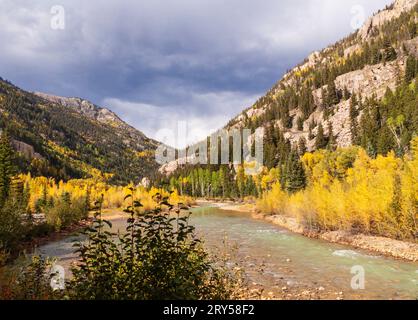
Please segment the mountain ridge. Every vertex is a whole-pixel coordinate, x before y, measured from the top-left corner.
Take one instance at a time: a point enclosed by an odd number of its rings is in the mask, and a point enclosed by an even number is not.
[[[118,115],[108,108],[99,106],[85,99],[77,97],[65,97],[39,92],[33,92],[33,94],[52,103],[56,103],[73,109],[80,113],[103,124],[110,125],[121,130],[129,133],[132,138],[140,141],[144,139],[148,140],[155,144],[156,149],[158,142],[149,138],[142,132],[122,120]],[[136,148],[145,148],[141,145],[137,145]]]
[[[305,61],[288,72],[274,85],[262,99],[271,95],[277,95],[284,87],[294,86],[298,80],[294,74],[302,73],[309,69],[313,69],[322,64],[328,63],[331,60],[325,55],[329,52],[335,50],[335,46],[353,37],[354,44],[345,47],[343,53],[343,57],[346,58],[356,53],[359,49],[359,45],[375,38],[372,34],[384,24],[398,18],[406,12],[410,11],[418,5],[418,0],[397,0],[390,6],[385,9],[378,12],[368,19],[362,27],[350,36],[322,50],[311,53]],[[394,91],[397,81],[396,77],[403,73],[405,70],[407,55],[400,48],[396,48],[398,56],[393,62],[384,62],[372,65],[365,64],[364,68],[355,70],[338,75],[335,81],[338,90],[342,91],[346,85],[350,93],[365,94],[364,98],[376,94],[378,98],[382,98],[388,88]],[[257,103],[243,111],[243,113],[232,119],[227,127],[236,127],[235,122],[242,123],[246,117],[251,118],[254,116],[259,117],[263,115],[268,106],[265,105],[261,107]],[[409,52],[418,59],[418,36],[404,42]],[[326,89],[326,85],[311,91],[313,92],[315,107],[321,108],[323,100],[321,94],[321,90]],[[303,125],[305,136],[310,121],[321,121],[320,117],[317,112],[313,112]],[[291,129],[295,130],[297,117],[295,117],[300,111],[298,106],[289,112],[293,119]],[[343,147],[351,144],[346,139],[342,139],[339,145]],[[291,139],[294,144],[298,136],[293,139],[292,132],[288,133],[284,136]],[[313,150],[312,142],[309,147],[309,150]],[[418,21],[417,14],[414,21]],[[348,107],[343,103],[342,107]],[[278,122],[278,126],[284,127]]]
[[[224,128],[228,129],[253,128],[264,127],[273,131],[278,130],[294,149],[303,139],[308,152],[317,149],[316,140],[321,127],[325,128],[324,134],[330,136],[330,128],[337,147],[347,147],[357,143],[353,137],[353,122],[360,123],[366,110],[363,105],[368,100],[381,100],[389,90],[396,91],[408,67],[408,60],[412,57],[418,60],[418,0],[396,0],[393,4],[379,11],[365,21],[364,25],[353,33],[320,51],[314,51],[301,63],[289,71],[263,96],[255,103],[230,120]],[[179,160],[160,167],[160,173],[170,174],[178,168]],[[266,148],[269,148],[272,141],[271,132],[267,136]],[[277,149],[269,153],[277,153]],[[278,155],[271,155],[277,159]]]
[[[0,129],[6,129],[11,137],[15,148],[18,153],[18,165],[21,172],[29,172],[37,176],[41,175],[66,180],[76,178],[88,178],[107,179],[110,183],[125,184],[132,181],[136,183],[140,182],[143,178],[152,176],[158,167],[154,154],[159,143],[145,136],[143,133],[124,122],[114,113],[108,109],[100,107],[86,100],[79,98],[67,98],[44,94],[28,92],[7,81],[0,79]]]

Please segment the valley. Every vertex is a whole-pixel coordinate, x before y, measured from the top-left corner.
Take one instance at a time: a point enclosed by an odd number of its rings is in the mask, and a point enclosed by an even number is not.
[[[194,65],[199,59],[173,54],[156,63],[144,58],[149,51],[135,50],[135,55],[150,64],[160,83],[157,99],[146,85],[139,97],[127,89],[132,84],[142,86],[151,71],[133,72],[132,56],[102,84],[111,91],[99,101],[113,102],[120,114],[83,98],[28,91],[0,77],[0,300],[252,300],[418,300],[418,0],[396,0],[367,19],[361,27],[335,43],[312,53],[302,62],[289,70],[263,95],[201,141],[178,150],[143,133],[156,131],[155,114],[160,117],[159,129],[170,126],[176,117],[166,110],[183,105],[177,113],[204,127],[214,120],[207,108],[214,104],[217,113],[225,112],[230,102],[209,93],[196,93],[200,76],[193,70],[193,87],[174,88],[186,80],[169,81],[162,69],[182,76],[181,67]],[[123,36],[123,46],[109,50],[106,41],[99,40],[98,61],[117,51],[111,63],[126,58],[125,44],[137,42]],[[196,114],[189,115],[185,102],[187,96],[190,104],[201,104]],[[66,277],[57,279],[53,273],[55,266],[62,267]],[[131,115],[133,108],[141,118],[148,109],[149,117],[136,122]],[[216,79],[227,86],[228,74]],[[51,285],[51,278],[63,285],[58,289]],[[170,312],[191,312],[195,309],[176,309]],[[205,66],[203,74],[209,76],[211,67]],[[169,65],[180,56],[182,63]],[[186,47],[187,40],[174,46]]]

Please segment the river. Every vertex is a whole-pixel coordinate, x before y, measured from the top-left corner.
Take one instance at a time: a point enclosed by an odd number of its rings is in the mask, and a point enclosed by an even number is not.
[[[418,264],[385,257],[373,253],[298,235],[267,222],[253,219],[246,213],[222,210],[214,206],[206,206],[192,209],[191,223],[196,227],[197,232],[204,240],[209,252],[222,247],[225,238],[229,245],[235,247],[233,259],[244,268],[251,287],[264,289],[271,297],[312,299],[418,299]],[[39,254],[57,258],[59,264],[67,269],[76,258],[73,252],[73,244],[82,238],[76,236],[72,236],[59,241],[51,243],[39,248]],[[352,288],[353,277],[360,275],[364,271],[364,288]],[[112,222],[115,231],[124,227],[124,220],[120,219]],[[362,282],[354,281],[358,285]]]

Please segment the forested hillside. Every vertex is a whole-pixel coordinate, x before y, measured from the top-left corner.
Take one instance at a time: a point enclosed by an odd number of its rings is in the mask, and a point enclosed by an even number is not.
[[[7,131],[13,140],[13,144],[18,153],[19,170],[24,173],[28,172],[36,176],[44,176],[67,180],[73,178],[104,177],[112,183],[128,183],[132,181],[138,182],[144,177],[149,177],[157,167],[154,158],[154,153],[157,143],[125,123],[109,110],[101,108],[81,99],[68,99],[45,95],[33,94],[22,90],[8,82],[0,80],[0,128]],[[77,101],[83,108],[77,108]]]
[[[417,97],[415,88],[418,71],[418,34],[417,30],[418,14],[417,1],[398,0],[394,4],[370,18],[362,29],[320,52],[314,52],[303,63],[287,73],[266,95],[258,100],[255,104],[229,123],[227,127],[249,127],[254,129],[264,125],[267,131],[265,145],[265,165],[270,168],[284,163],[292,147],[310,151],[325,148],[347,147],[353,144],[363,146],[372,157],[395,150],[398,155],[404,154],[409,147],[410,142],[418,127]]]
[[[418,193],[416,188],[418,181],[416,166],[417,155],[418,103],[418,0],[398,0],[394,4],[370,18],[362,29],[320,52],[315,52],[302,64],[290,71],[263,97],[227,125],[227,129],[257,128],[264,127],[264,165],[257,174],[245,175],[245,167],[253,164],[244,162],[240,165],[180,166],[158,183],[167,183],[182,194],[204,197],[236,198],[257,197],[259,209],[265,213],[291,215],[303,224],[316,229],[357,231],[403,239],[415,239],[418,235]],[[170,165],[161,169],[172,168],[177,167]]]
[[[418,122],[416,83],[418,72],[418,0],[397,0],[394,4],[381,11],[369,19],[362,28],[344,39],[321,51],[312,53],[305,61],[290,71],[263,97],[227,124],[226,129],[241,128],[265,128],[264,147],[264,164],[268,169],[285,165],[292,152],[302,153],[326,148],[334,150],[338,147],[361,146],[374,158],[379,154],[385,155],[393,149],[398,156],[404,155],[409,149],[411,140],[417,132]],[[170,163],[159,171],[168,173],[172,172],[177,166]]]

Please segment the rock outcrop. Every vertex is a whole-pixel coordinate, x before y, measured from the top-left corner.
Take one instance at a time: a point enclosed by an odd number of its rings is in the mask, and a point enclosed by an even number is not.
[[[359,31],[359,36],[363,41],[371,37],[374,29],[380,27],[385,23],[391,20],[399,17],[403,13],[410,10],[418,4],[418,0],[396,0],[394,4],[386,9],[381,11],[368,19],[361,29]]]
[[[34,94],[50,102],[70,108],[77,112],[101,123],[115,128],[118,135],[125,138],[123,141],[126,146],[139,150],[145,149],[144,141],[150,142],[156,147],[158,143],[147,138],[144,134],[126,123],[122,120],[114,113],[108,109],[100,107],[90,102],[90,101],[79,98],[71,98],[63,97],[37,92],[34,93]]]
[[[398,80],[398,76],[404,72],[405,68],[405,60],[403,58],[386,64],[368,65],[364,69],[355,71],[339,76],[335,81],[337,89],[342,90],[345,88],[352,93],[360,94],[365,98],[375,95],[378,99],[383,97],[388,88],[395,89]]]
[[[388,88],[394,91],[405,71],[407,55],[412,55],[418,58],[418,37],[411,40],[407,40],[396,48],[397,57],[394,61],[372,65],[366,65],[364,68],[343,74],[337,77],[335,81],[336,88],[341,92],[346,90],[352,94],[361,95],[362,99],[373,97],[380,99],[384,96]],[[292,144],[296,144],[303,136],[307,141],[307,146],[310,151],[314,149],[314,141],[309,141],[309,127],[314,123],[322,123],[326,131],[329,122],[331,122],[338,146],[345,147],[352,145],[349,115],[350,101],[343,101],[332,107],[331,116],[326,120],[324,116],[324,100],[323,93],[327,91],[327,85],[320,88],[312,90],[313,103],[315,108],[303,125],[303,130],[299,131],[295,123],[301,112],[300,106],[290,110],[290,115],[293,119],[293,125],[291,129],[283,128],[281,121],[275,121],[276,126],[284,131],[284,135]],[[379,12],[369,19],[359,31],[358,36],[346,42],[343,47],[342,53],[338,53],[341,58],[337,58],[336,62],[340,64],[341,59],[347,59],[353,55],[362,51],[362,45],[374,36],[373,29],[379,28],[385,23],[400,16],[405,12],[409,11],[418,5],[418,0],[397,0],[394,4]],[[298,83],[304,80],[299,77],[306,70],[315,68],[330,62],[333,56],[332,52],[336,46],[331,46],[319,52],[313,52],[304,62],[287,73],[283,77],[272,89],[267,95],[272,99],[283,92],[283,88],[290,87],[296,88]],[[258,105],[246,110],[248,117],[260,117],[265,113],[268,107]],[[242,126],[243,118],[242,114],[234,123],[234,128]],[[312,129],[314,136],[317,132],[318,127]],[[418,14],[416,20],[418,21]]]
[[[14,140],[13,139],[12,144],[15,150],[26,158],[29,159],[43,159],[43,158],[39,153],[35,152],[34,148],[30,145],[20,141]]]
[[[395,90],[404,77],[408,55],[418,57],[418,37],[412,39],[408,38],[410,25],[414,20],[418,25],[418,0],[396,0],[393,4],[380,11],[366,21],[363,27],[359,31],[320,51],[313,52],[300,64],[288,72],[262,97],[251,107],[245,110],[241,115],[230,121],[226,128],[231,129],[243,128],[249,119],[260,126],[273,125],[282,132],[292,145],[296,145],[303,137],[306,141],[308,150],[312,152],[315,148],[315,138],[320,123],[328,135],[327,128],[331,124],[338,148],[352,146],[352,139],[350,113],[351,95],[356,94],[357,98],[365,99],[374,97],[378,100],[383,98],[388,89]],[[329,80],[324,76],[334,75],[338,75],[335,79],[335,86],[339,93],[339,103],[332,105],[326,105],[324,94],[328,93]],[[395,34],[398,40],[382,43],[386,33],[382,26],[404,15],[404,19],[400,19],[387,28],[397,29],[402,23],[408,23],[401,30],[408,30],[408,36],[405,32]],[[292,128],[285,128],[281,120],[282,116],[276,106],[284,104],[288,102],[289,115],[292,121]],[[172,163],[162,168],[161,172],[172,172],[177,168],[177,164]],[[309,90],[313,98],[307,102],[306,95],[301,94],[301,90]],[[302,130],[297,121],[301,118],[305,119]],[[308,103],[309,113],[305,115],[307,108]],[[385,56],[390,51],[390,58]],[[362,110],[357,120],[360,121]],[[343,93],[349,94],[343,98]],[[363,61],[366,56],[368,61]],[[350,72],[344,70],[356,70]],[[279,98],[284,95],[283,99]]]
[[[404,43],[405,47],[410,55],[414,56],[414,57],[418,58],[418,37],[415,38],[410,40],[409,40]]]

